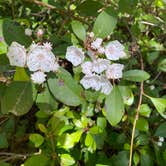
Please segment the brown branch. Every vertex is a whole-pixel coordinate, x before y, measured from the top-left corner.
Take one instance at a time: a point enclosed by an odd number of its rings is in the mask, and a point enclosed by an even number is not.
[[[144,82],[142,81],[140,85],[140,90],[139,101],[137,107],[135,116],[132,130],[132,134],[130,146],[130,152],[129,165],[127,166],[132,166],[132,160],[133,152],[133,148],[134,142],[135,132],[137,121],[139,118],[139,114],[141,105],[144,92]],[[141,70],[144,70],[143,59],[141,54],[139,50],[138,53],[140,57]]]

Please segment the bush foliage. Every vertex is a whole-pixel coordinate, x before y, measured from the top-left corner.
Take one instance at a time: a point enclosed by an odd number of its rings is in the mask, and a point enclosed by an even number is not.
[[[164,140],[166,137],[166,124],[165,120],[166,116],[166,45],[166,0],[101,0],[103,1],[92,0],[0,0],[0,166],[34,166],[38,165],[43,166],[84,166],[156,166],[165,166],[166,162],[166,144]],[[107,94],[102,93],[104,89],[86,88],[80,82],[84,75],[81,70],[81,66],[72,64],[65,56],[68,48],[73,45],[84,51],[85,55],[85,61],[88,61],[88,55],[91,56],[91,52],[89,53],[88,35],[94,35],[94,38],[103,38],[103,48],[111,41],[118,41],[124,45],[125,58],[116,60],[123,65],[123,73],[122,78],[109,80],[112,86],[111,92]],[[59,68],[55,72],[51,70],[45,74],[46,80],[41,84],[36,84],[31,80],[32,76],[32,71],[28,65],[22,66],[12,65],[8,53],[12,42],[16,42],[23,46],[29,51],[32,43],[38,43],[43,50],[42,44],[48,42],[52,43],[52,51],[56,58]],[[103,53],[95,54],[97,51],[93,47],[92,52],[98,57],[104,58]],[[98,78],[103,74],[99,73]]]

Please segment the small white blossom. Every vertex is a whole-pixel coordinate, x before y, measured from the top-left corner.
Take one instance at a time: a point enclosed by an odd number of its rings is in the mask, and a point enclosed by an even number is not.
[[[91,47],[94,49],[99,49],[101,47],[103,40],[102,38],[96,38],[96,40],[91,43]]]
[[[161,142],[157,142],[157,145],[161,147],[163,143]]]
[[[92,62],[88,61],[86,63],[85,61],[82,65],[81,63],[82,70],[82,74],[83,73],[87,75],[92,75]]]
[[[25,31],[25,35],[30,36],[32,35],[32,30],[30,28],[26,28]]]
[[[164,137],[159,137],[159,140],[160,142],[164,142]]]
[[[107,70],[106,71],[106,77],[109,79],[117,79],[122,78],[122,71],[124,67],[124,65],[120,64],[111,64]]]
[[[97,91],[101,89],[100,78],[99,76],[95,75],[89,76],[85,75],[80,81],[80,82],[83,86],[86,90],[87,89],[91,88]]]
[[[95,33],[91,32],[87,35],[91,38],[94,38],[94,34]]]
[[[53,50],[52,49],[52,44],[49,42],[45,42],[44,44],[43,42],[43,46],[49,51]]]
[[[100,59],[98,59],[95,61],[93,61],[93,66],[92,71],[93,71],[99,74],[106,70],[109,66],[110,65],[110,61],[106,59],[98,58]]]
[[[119,60],[119,59],[127,56],[125,52],[124,51],[124,47],[119,41],[115,40],[116,41],[109,42],[107,45],[105,49],[105,53],[106,57],[110,60]]]
[[[16,42],[12,42],[12,43],[8,50],[7,56],[9,59],[10,64],[13,66],[15,66],[24,67],[26,63],[26,49],[24,48],[25,47]]]
[[[98,50],[99,55],[100,54],[104,54],[105,52],[105,51],[104,47],[100,47]]]
[[[109,92],[111,92],[113,88],[112,85],[109,80],[105,79],[106,78],[101,77],[101,92],[107,95],[111,93]]]
[[[152,84],[150,87],[150,90],[154,90],[155,88],[154,84],[153,86]]]
[[[59,69],[59,65],[56,61],[52,66],[52,67],[51,71],[55,72],[56,71]]]
[[[54,64],[56,60],[54,54],[50,51],[45,48],[45,46],[39,45],[36,46],[32,48],[32,46],[28,54],[27,61],[27,65],[30,71],[36,71],[40,70],[44,72],[48,72],[52,71]]]
[[[69,46],[67,49],[66,55],[66,59],[71,62],[74,66],[77,66],[83,62],[85,57],[84,54],[84,53],[81,48],[78,48],[74,46]]]
[[[36,72],[32,74],[31,73],[31,78],[34,83],[38,84],[42,84],[46,79],[46,74],[43,73],[45,72],[38,71]]]
[[[38,29],[37,32],[37,37],[42,37],[44,33],[43,29]]]

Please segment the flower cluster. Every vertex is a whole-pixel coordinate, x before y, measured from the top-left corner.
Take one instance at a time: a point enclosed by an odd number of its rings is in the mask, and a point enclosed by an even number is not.
[[[55,57],[52,51],[51,52],[52,47],[50,43],[47,42],[42,45],[37,44],[33,43],[30,47],[29,50],[26,50],[23,46],[16,42],[12,42],[12,43],[8,50],[7,56],[9,59],[9,61],[12,66],[27,67],[32,72],[34,72],[31,74],[31,78],[33,82],[39,84],[43,83],[46,79],[46,72],[55,71],[57,71],[59,66]]]
[[[117,63],[113,63],[113,61],[123,58],[127,57],[127,56],[124,50],[124,46],[118,41],[117,40],[109,42],[105,46],[102,38],[94,38],[94,35],[92,31],[88,36],[84,46],[87,54],[90,58],[91,59],[86,60],[84,60],[88,58],[85,58],[85,53],[82,49],[75,46],[69,46],[67,49],[66,55],[66,59],[72,63],[74,67],[75,66],[81,65],[83,75],[84,74],[85,74],[83,78],[80,81],[80,82],[86,90],[90,88],[97,91],[101,90],[100,91],[103,93],[107,95],[111,92],[112,88],[112,83],[111,85],[110,79],[114,80],[122,78],[122,70],[124,69],[124,65],[122,64]]]
[[[162,145],[164,141],[164,137],[159,137],[157,144],[158,146],[162,146]]]

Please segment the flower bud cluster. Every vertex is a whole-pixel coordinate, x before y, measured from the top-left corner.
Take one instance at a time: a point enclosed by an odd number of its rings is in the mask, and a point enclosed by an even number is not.
[[[54,72],[57,71],[59,66],[55,57],[52,51],[52,47],[50,43],[47,42],[42,45],[37,44],[33,43],[27,51],[21,44],[14,42],[13,41],[8,50],[7,56],[9,59],[9,61],[12,66],[27,67],[32,72],[34,72],[31,74],[31,78],[33,82],[39,84],[43,83],[46,79],[46,75],[45,73],[52,71]]]
[[[94,38],[94,33],[90,32],[88,35],[87,39],[84,46],[85,48],[85,53],[82,49],[75,46],[70,46],[67,48],[66,55],[66,59],[72,63],[74,67],[75,66],[81,65],[83,75],[84,74],[85,74],[83,78],[80,81],[80,82],[86,90],[90,88],[97,91],[101,90],[100,91],[103,93],[107,95],[111,92],[112,88],[112,85],[110,81],[111,79],[113,80],[122,78],[122,70],[124,69],[124,65],[122,64],[117,63],[113,63],[113,61],[123,58],[127,57],[127,56],[124,50],[124,46],[118,41],[117,40],[109,42],[105,46],[102,38]],[[85,60],[85,58],[86,54],[87,55],[91,58],[89,60]]]
[[[164,137],[159,137],[157,144],[158,146],[162,146],[162,145],[164,141]]]

